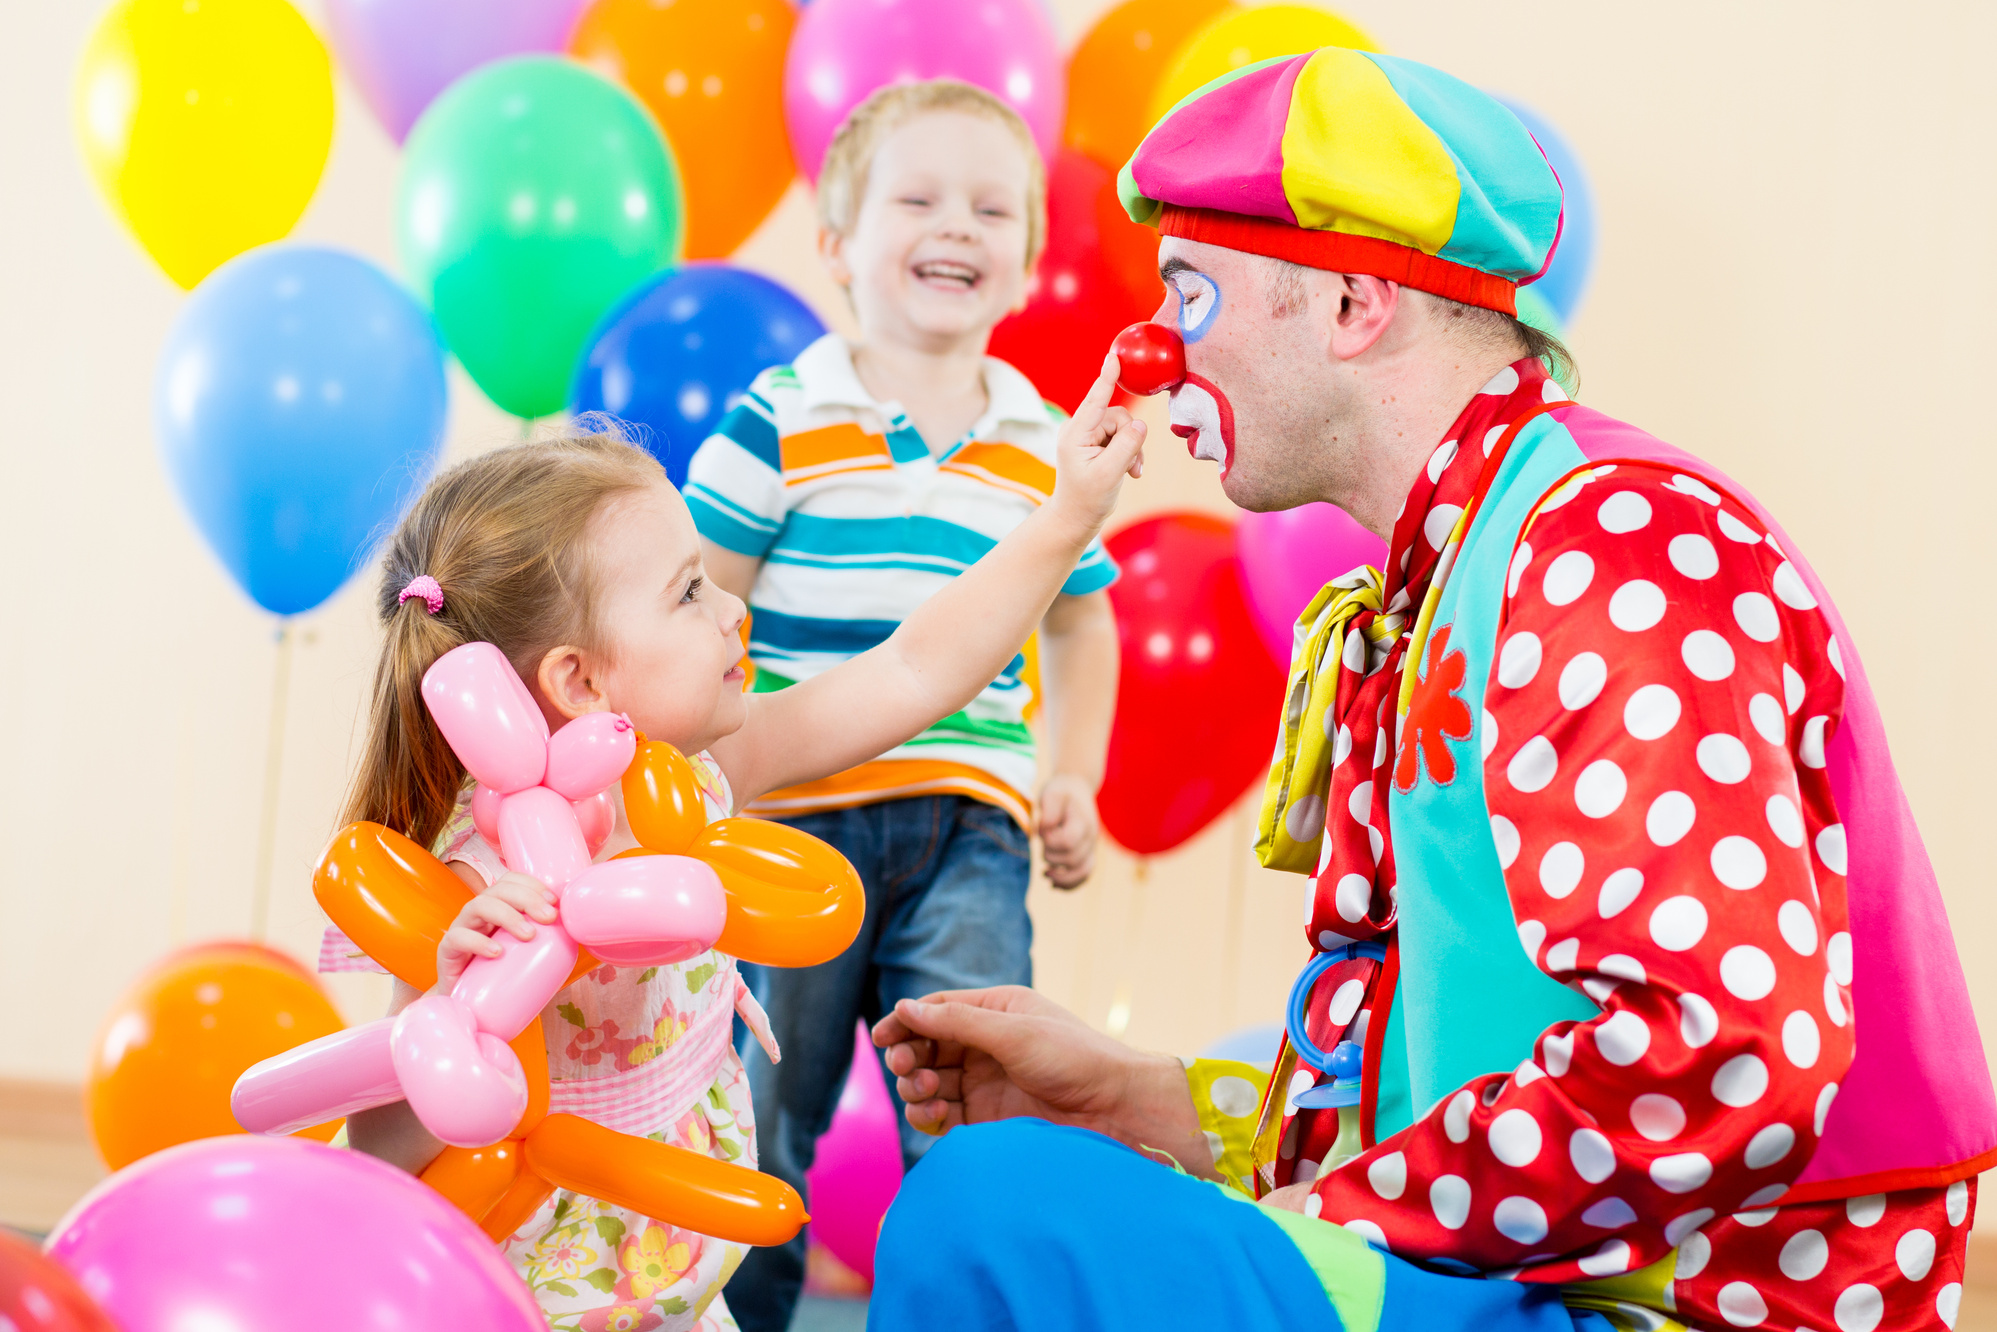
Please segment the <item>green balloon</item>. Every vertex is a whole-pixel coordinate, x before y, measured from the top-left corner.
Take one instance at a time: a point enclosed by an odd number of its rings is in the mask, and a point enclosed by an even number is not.
[[[625,291],[677,258],[682,236],[682,190],[673,157],[653,119],[631,95],[576,63],[556,56],[529,56],[494,62],[457,81],[423,114],[407,141],[397,200],[398,245],[406,274],[432,308],[442,339],[489,398],[510,413],[531,419],[563,408],[574,368],[597,321]]]

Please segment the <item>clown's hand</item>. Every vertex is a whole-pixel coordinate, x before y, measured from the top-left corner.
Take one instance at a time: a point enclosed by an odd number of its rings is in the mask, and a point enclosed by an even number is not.
[[[1056,445],[1056,482],[1052,505],[1097,532],[1113,510],[1123,477],[1140,477],[1143,469],[1142,448],[1148,426],[1123,407],[1110,405],[1116,386],[1118,363],[1113,353],[1106,357],[1098,377],[1072,416],[1062,427]]]

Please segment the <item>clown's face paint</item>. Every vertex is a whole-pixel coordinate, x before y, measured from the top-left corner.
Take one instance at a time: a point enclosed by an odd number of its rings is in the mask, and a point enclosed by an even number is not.
[[[1171,393],[1169,400],[1171,431],[1185,440],[1193,457],[1216,461],[1224,478],[1232,465],[1234,452],[1234,413],[1227,397],[1217,386],[1196,374],[1188,373],[1183,383]]]
[[[1178,299],[1177,327],[1183,341],[1190,344],[1200,341],[1211,328],[1221,309],[1222,299],[1220,286],[1206,274],[1189,269],[1176,272],[1172,278],[1172,287]]]

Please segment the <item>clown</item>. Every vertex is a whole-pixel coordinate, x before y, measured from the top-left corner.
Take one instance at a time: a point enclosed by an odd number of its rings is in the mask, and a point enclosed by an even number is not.
[[[883,1231],[871,1327],[1088,1328],[1837,1328],[1953,1327],[1978,1172],[1997,1162],[1997,1106],[1931,869],[1894,771],[1856,647],[1804,557],[1764,509],[1713,466],[1571,400],[1547,370],[1565,351],[1515,320],[1515,289],[1544,271],[1560,235],[1561,187],[1529,133],[1493,100],[1434,69],[1385,56],[1329,48],[1240,70],[1177,105],[1142,143],[1120,180],[1132,217],[1160,226],[1166,321],[1186,344],[1171,421],[1240,507],[1264,511],[1329,500],[1391,543],[1386,568],[1338,580],[1304,614],[1259,847],[1266,863],[1310,874],[1308,968],[1273,1067],[1181,1061],[1127,1049],[1025,989],[964,991],[904,1003],[876,1029],[914,1124],[946,1136],[909,1181]]]

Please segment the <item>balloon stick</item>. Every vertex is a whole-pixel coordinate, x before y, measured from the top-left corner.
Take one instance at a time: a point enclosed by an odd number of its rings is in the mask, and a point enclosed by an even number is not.
[[[278,631],[263,787],[251,907],[250,938],[260,944],[267,936],[279,793],[294,635],[291,619],[282,618]]]
[[[1221,968],[1223,1001],[1228,1018],[1228,1029],[1233,1030],[1239,1005],[1239,967],[1242,933],[1242,919],[1248,863],[1253,854],[1248,801],[1237,801],[1229,821],[1228,854],[1229,871],[1227,889],[1224,951]]]
[[[1122,965],[1105,1024],[1107,1034],[1120,1039],[1128,1028],[1135,985],[1131,976],[1132,956],[1138,946],[1143,912],[1144,887],[1148,878],[1149,856],[1140,856],[1135,861],[1129,901],[1129,915],[1121,953]]]

